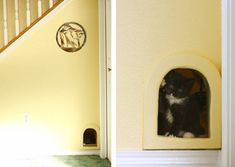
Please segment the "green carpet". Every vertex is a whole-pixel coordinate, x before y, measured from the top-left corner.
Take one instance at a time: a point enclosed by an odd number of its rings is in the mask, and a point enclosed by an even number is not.
[[[111,166],[109,161],[106,159],[101,159],[99,156],[95,155],[73,155],[69,156],[53,156],[59,161],[60,161],[65,164],[69,166],[67,167],[109,167]]]
[[[72,155],[70,156],[57,156],[45,157],[25,158],[14,159],[10,158],[8,159],[4,159],[0,161],[0,167],[111,167],[110,161],[106,159],[102,159],[97,155]]]

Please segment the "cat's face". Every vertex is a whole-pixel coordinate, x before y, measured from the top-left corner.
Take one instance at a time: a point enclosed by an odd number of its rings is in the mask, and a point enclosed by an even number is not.
[[[183,98],[189,95],[190,92],[193,85],[194,81],[195,80],[186,78],[180,74],[176,73],[172,74],[171,74],[165,77],[165,82],[164,90],[167,95],[172,95],[177,98]]]

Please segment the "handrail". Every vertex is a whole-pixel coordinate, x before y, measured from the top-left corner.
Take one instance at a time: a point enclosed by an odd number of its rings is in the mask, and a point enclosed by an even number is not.
[[[51,0],[49,2],[49,6],[52,6],[45,12],[39,16],[38,17],[37,19],[30,24],[23,30],[17,34],[17,28],[16,31],[16,36],[8,42],[7,43],[8,39],[7,24],[7,11],[4,10],[4,45],[6,45],[1,48],[0,49],[0,53],[1,53],[5,50],[11,45],[18,39],[22,36],[30,29],[46,16],[60,4],[65,0],[56,0],[58,1],[53,4],[53,1]],[[7,0],[4,0],[3,3],[3,5],[5,5],[4,9],[5,9]],[[27,14],[29,9],[30,10],[28,7],[29,7],[29,4],[27,4]],[[30,20],[29,16],[28,15],[27,20],[29,19]],[[16,15],[18,16],[19,15],[15,13],[15,15]],[[16,16],[16,20],[17,22],[17,18]],[[16,24],[15,26],[17,26]],[[15,11],[16,13],[16,10]]]

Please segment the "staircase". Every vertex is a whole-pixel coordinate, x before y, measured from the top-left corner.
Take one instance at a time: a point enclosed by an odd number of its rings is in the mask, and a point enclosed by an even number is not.
[[[44,17],[51,11],[56,8],[59,4],[63,2],[65,0],[0,0],[0,53],[1,53],[6,49],[20,37],[38,22]]]

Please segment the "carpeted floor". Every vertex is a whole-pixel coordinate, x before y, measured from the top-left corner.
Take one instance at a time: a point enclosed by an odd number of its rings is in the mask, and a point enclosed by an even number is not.
[[[0,166],[9,167],[111,167],[111,166],[110,162],[106,159],[101,159],[99,156],[95,155],[73,155],[69,156],[60,156],[44,157],[30,158],[24,159],[10,160],[0,161]]]
[[[93,155],[85,156],[87,155],[81,156],[76,155],[72,156],[55,156],[54,158],[58,159],[58,161],[60,161],[67,165],[69,166],[67,167],[109,167],[111,166],[109,161],[106,159],[102,159],[98,156],[97,155]]]

